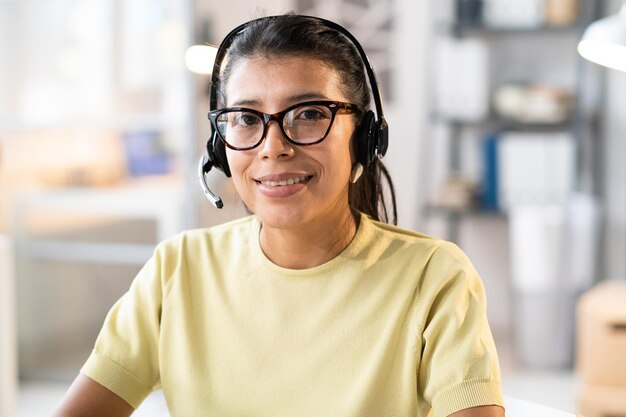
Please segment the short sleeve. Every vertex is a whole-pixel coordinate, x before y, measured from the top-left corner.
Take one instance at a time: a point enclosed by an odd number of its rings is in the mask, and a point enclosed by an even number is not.
[[[500,373],[496,349],[486,316],[486,301],[483,285],[477,273],[465,255],[454,244],[444,243],[432,256],[427,269],[421,295],[427,306],[422,336],[422,345],[420,367],[418,371],[419,383],[424,400],[431,404],[435,417],[442,417],[467,408],[486,405],[504,405],[500,385]]]
[[[96,341],[94,349],[80,372],[112,391],[136,409],[149,393],[158,387],[160,382],[159,361],[159,338],[163,290],[159,251],[145,264],[133,281],[128,291],[116,302],[107,315],[103,326]]]

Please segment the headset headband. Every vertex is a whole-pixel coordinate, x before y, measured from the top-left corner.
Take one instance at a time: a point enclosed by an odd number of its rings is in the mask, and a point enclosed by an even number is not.
[[[311,19],[319,22],[331,29],[335,30],[348,38],[356,49],[366,70],[374,102],[378,123],[381,126],[386,125],[383,113],[382,103],[382,99],[374,71],[363,48],[354,36],[346,29],[340,25],[329,20],[313,16],[299,15],[302,17]],[[242,32],[250,25],[256,22],[264,20],[272,20],[282,16],[267,16],[244,23],[229,32],[220,45],[217,52],[212,72],[210,91],[210,110],[217,110],[217,91],[220,79],[221,69],[225,56],[238,34]]]

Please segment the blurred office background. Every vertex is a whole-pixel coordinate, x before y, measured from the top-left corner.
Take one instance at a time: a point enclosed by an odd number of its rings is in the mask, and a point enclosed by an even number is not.
[[[334,20],[346,26],[364,44],[382,85],[386,116],[390,126],[390,148],[385,160],[396,182],[400,225],[455,241],[468,253],[483,278],[488,298],[488,314],[501,357],[505,394],[573,412],[579,408],[581,370],[576,368],[577,305],[581,295],[603,280],[626,281],[626,117],[626,74],[584,61],[575,50],[583,31],[592,21],[618,12],[623,2],[615,0],[377,0],[247,0],[238,2],[151,0],[0,0],[0,404],[0,416],[49,415],[88,355],[108,308],[125,290],[157,241],[187,228],[211,226],[246,214],[230,183],[218,172],[209,173],[209,182],[226,206],[218,211],[205,200],[196,178],[197,163],[208,137],[208,75],[191,72],[185,65],[185,54],[192,44],[217,44],[230,29],[251,18],[293,10]],[[167,415],[158,392],[139,410],[146,415]],[[13,375],[19,375],[19,385],[12,386]]]

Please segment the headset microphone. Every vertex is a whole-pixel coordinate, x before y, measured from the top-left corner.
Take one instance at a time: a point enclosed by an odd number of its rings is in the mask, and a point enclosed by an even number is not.
[[[220,197],[217,196],[210,190],[206,180],[206,175],[211,169],[213,165],[209,159],[208,155],[204,155],[199,161],[198,170],[198,177],[201,186],[205,195],[214,206],[219,209],[223,208],[223,203]]]

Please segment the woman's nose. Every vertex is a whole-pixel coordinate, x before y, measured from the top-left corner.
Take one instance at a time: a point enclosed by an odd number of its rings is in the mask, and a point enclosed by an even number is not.
[[[260,146],[259,155],[263,158],[279,158],[291,156],[294,152],[293,146],[286,138],[277,122],[273,121],[270,121],[267,127],[266,134],[264,139]]]

